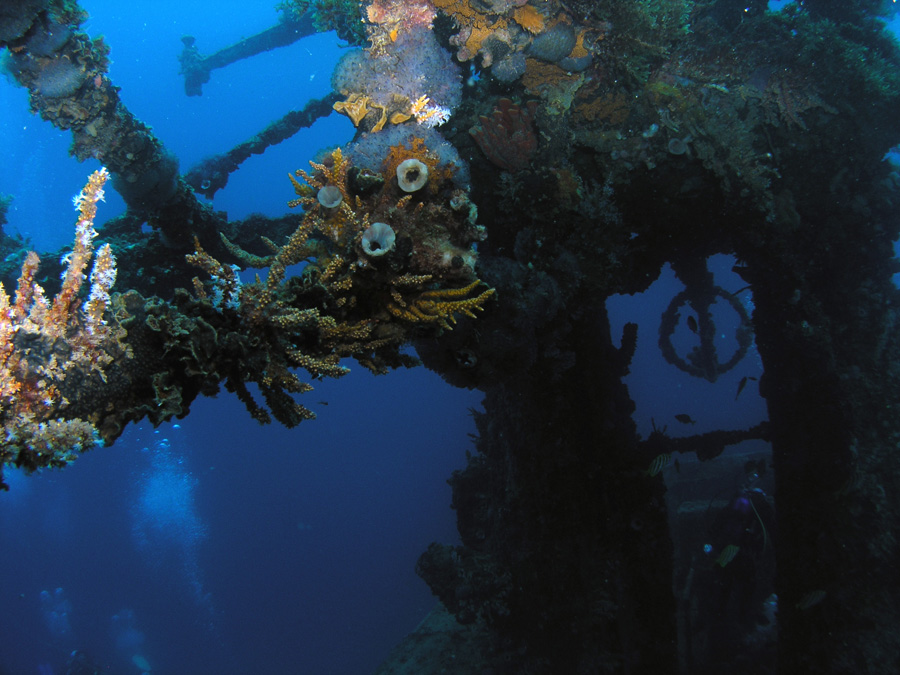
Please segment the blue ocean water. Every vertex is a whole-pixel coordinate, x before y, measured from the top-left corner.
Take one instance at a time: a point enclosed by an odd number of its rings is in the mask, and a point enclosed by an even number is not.
[[[447,477],[463,465],[474,426],[467,409],[479,403],[479,393],[452,389],[424,368],[376,378],[358,366],[342,380],[318,382],[304,401],[319,417],[293,430],[257,424],[232,394],[196,401],[190,416],[177,424],[132,426],[113,447],[93,450],[66,469],[26,477],[7,470],[11,490],[0,495],[0,674],[61,674],[69,652],[79,648],[110,673],[138,673],[148,663],[154,673],[371,673],[395,643],[416,626],[435,603],[427,586],[413,573],[417,558],[433,540],[452,544],[457,539]],[[214,74],[200,98],[185,97],[177,59],[183,34],[195,34],[199,48],[208,53],[268,27],[277,19],[274,3],[164,1],[135,5],[107,0],[81,2],[91,16],[83,28],[92,36],[102,35],[112,50],[110,74],[127,106],[178,156],[182,170],[249,137],[277,118],[330,90],[330,71],[342,52],[335,34],[315,35],[291,46],[240,62]],[[70,137],[28,112],[27,92],[0,78],[0,135],[5,154],[0,166],[0,192],[14,196],[7,229],[28,236],[37,250],[55,250],[71,241],[74,219],[71,200],[98,162],[78,163],[67,154]],[[263,155],[247,161],[213,203],[236,219],[253,212],[282,215],[294,193],[285,174],[305,164],[318,149],[350,141],[354,128],[344,116],[333,115]],[[122,199],[109,189],[98,218],[100,222],[124,210]]]

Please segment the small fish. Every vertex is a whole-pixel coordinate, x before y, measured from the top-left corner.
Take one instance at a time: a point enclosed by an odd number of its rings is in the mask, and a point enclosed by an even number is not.
[[[317,402],[319,405],[323,405],[326,406],[330,404],[326,401],[322,400]]]
[[[650,477],[654,477],[664,470],[668,465],[671,459],[671,453],[663,453],[654,458],[645,473]]]
[[[735,399],[736,401],[745,387],[748,381],[757,381],[757,377],[748,376],[744,376],[739,382],[737,389],[737,393],[736,394]]]
[[[740,550],[739,546],[733,544],[729,544],[721,551],[714,563],[723,568],[731,562],[736,557]]]
[[[819,589],[817,590],[811,591],[805,594],[796,605],[796,608],[802,610],[806,610],[818,604],[826,597],[827,593],[826,591]]]
[[[693,315],[689,315],[686,320],[687,326],[695,335],[698,331],[698,325],[696,320]]]
[[[686,414],[677,414],[673,417],[679,422],[683,424],[692,424],[690,425],[696,424],[696,421],[692,419],[690,415]]]

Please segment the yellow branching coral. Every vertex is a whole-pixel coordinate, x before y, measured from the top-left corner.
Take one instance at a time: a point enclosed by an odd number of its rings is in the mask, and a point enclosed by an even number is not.
[[[475,210],[464,208],[469,202],[459,196],[452,182],[451,167],[441,165],[437,155],[429,150],[422,138],[414,137],[410,147],[400,144],[390,147],[383,163],[380,183],[377,190],[365,190],[359,195],[351,187],[350,173],[355,170],[339,148],[321,164],[310,162],[312,173],[298,169],[295,175],[305,180],[306,186],[291,176],[298,198],[288,205],[305,207],[304,226],[308,231],[321,233],[327,242],[311,267],[319,274],[320,281],[336,282],[351,273],[357,281],[352,288],[358,289],[367,275],[377,278],[376,286],[385,292],[392,284],[392,276],[381,273],[382,263],[391,257],[377,260],[366,251],[362,243],[363,233],[374,223],[383,223],[390,227],[400,241],[408,242],[410,248],[397,275],[429,275],[437,286],[467,284],[474,279],[473,268],[475,257],[472,245],[484,237],[484,229],[474,222]],[[395,169],[408,159],[420,160],[428,169],[427,189],[413,195],[400,190]],[[323,208],[312,195],[327,186],[337,187],[343,197],[337,208]]]
[[[288,427],[315,416],[313,412],[292,398],[291,394],[309,392],[313,387],[299,379],[292,369],[302,367],[314,377],[339,377],[348,371],[338,364],[339,356],[317,346],[317,327],[322,319],[317,308],[301,308],[291,305],[284,281],[286,268],[302,260],[307,254],[305,246],[309,231],[301,226],[268,261],[270,265],[267,280],[242,285],[235,271],[214,258],[195,241],[195,253],[186,256],[187,261],[203,270],[210,276],[209,291],[196,279],[194,286],[198,300],[208,304],[227,320],[221,331],[231,330],[231,339],[236,343],[246,343],[246,347],[238,350],[246,354],[239,366],[227,375],[226,387],[237,394],[254,418],[263,424],[271,421],[270,413],[255,402],[246,385],[247,381],[257,383],[273,416]],[[298,345],[305,341],[310,343],[310,350]]]
[[[495,289],[489,288],[474,296],[468,295],[482,283],[479,279],[464,287],[453,289],[438,289],[422,291],[410,298],[404,298],[400,290],[392,289],[393,302],[388,302],[387,309],[392,315],[410,323],[434,323],[447,330],[452,329],[451,322],[456,323],[455,315],[460,313],[476,319],[475,310],[482,311],[484,303],[494,294]]]
[[[288,176],[292,183],[298,198],[287,203],[291,209],[302,205],[307,211],[306,223],[310,231],[316,229],[334,242],[342,246],[346,244],[369,226],[368,216],[358,196],[349,192],[347,173],[351,165],[343,156],[342,151],[338,147],[324,163],[309,162],[313,171],[312,175],[301,169],[295,172],[296,176],[303,179],[309,185],[303,185],[291,175]],[[328,186],[336,187],[341,195],[341,202],[337,207],[330,209],[321,208],[314,196],[318,191]]]
[[[98,442],[97,431],[88,419],[66,418],[67,390],[95,379],[105,380],[105,369],[114,359],[130,354],[121,342],[124,332],[117,324],[110,325],[105,318],[110,302],[110,290],[116,278],[115,259],[108,245],[102,246],[95,257],[93,241],[97,234],[93,226],[97,203],[104,197],[103,187],[108,177],[107,170],[101,169],[93,174],[74,202],[79,212],[73,251],[67,255],[61,290],[49,301],[43,289],[36,281],[39,259],[36,253],[29,253],[23,265],[15,296],[12,301],[0,284],[0,431],[3,435],[0,451],[0,466],[9,463],[31,470],[48,466],[61,466]],[[87,267],[93,257],[94,261],[87,300],[80,305],[80,294]]]

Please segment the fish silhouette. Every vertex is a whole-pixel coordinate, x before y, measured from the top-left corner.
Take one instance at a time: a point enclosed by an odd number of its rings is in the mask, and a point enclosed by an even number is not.
[[[739,382],[737,389],[737,393],[736,394],[735,399],[736,401],[745,387],[748,381],[757,381],[757,377],[748,376],[744,376]]]

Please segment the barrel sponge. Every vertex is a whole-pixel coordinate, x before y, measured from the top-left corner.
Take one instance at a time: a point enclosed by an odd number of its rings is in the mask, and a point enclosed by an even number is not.
[[[433,33],[425,27],[417,27],[401,33],[386,53],[376,54],[369,50],[354,50],[344,55],[338,63],[332,76],[332,88],[345,95],[358,93],[369,97],[373,103],[383,106],[391,104],[393,95],[406,97],[411,103],[425,96],[435,105],[452,111],[460,104],[462,96],[462,76],[459,68],[453,61],[451,54],[441,47]]]

